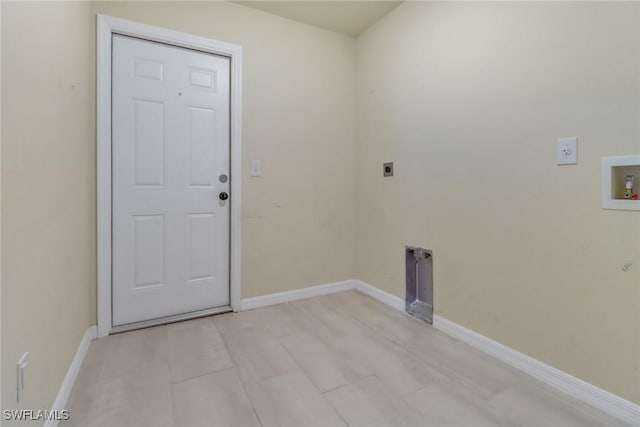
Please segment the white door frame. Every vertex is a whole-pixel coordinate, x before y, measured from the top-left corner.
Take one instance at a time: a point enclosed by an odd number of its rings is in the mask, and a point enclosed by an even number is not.
[[[111,71],[112,51],[111,47],[112,33],[126,35],[229,57],[231,61],[230,156],[231,198],[230,227],[230,303],[233,310],[237,312],[240,308],[241,284],[241,140],[242,106],[241,86],[242,80],[242,50],[241,46],[174,31],[126,20],[98,14],[97,19],[97,210],[97,282],[98,337],[107,336],[112,329],[112,186],[111,149],[112,143],[111,126]]]

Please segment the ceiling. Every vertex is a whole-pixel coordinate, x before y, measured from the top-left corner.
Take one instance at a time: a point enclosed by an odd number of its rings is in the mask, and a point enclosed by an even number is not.
[[[283,17],[350,36],[357,36],[401,3],[401,1],[394,1],[380,0],[376,1],[362,0],[328,0],[320,1],[316,0],[280,1],[263,0],[259,1],[247,1],[239,0],[234,3],[257,9]]]

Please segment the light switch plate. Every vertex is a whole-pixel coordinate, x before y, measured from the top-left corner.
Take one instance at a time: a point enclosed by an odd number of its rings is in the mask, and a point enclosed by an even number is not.
[[[557,164],[560,165],[564,165],[577,164],[577,137],[569,137],[565,138],[561,138],[557,140],[557,152],[556,150]]]
[[[251,163],[251,176],[258,177],[256,176],[261,176],[261,161],[259,160],[252,160]]]

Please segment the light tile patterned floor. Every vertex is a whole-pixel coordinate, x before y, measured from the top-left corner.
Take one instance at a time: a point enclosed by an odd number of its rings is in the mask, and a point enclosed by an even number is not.
[[[349,291],[235,314],[227,314],[116,335],[93,342],[82,368],[68,406],[72,416],[62,427],[260,426],[467,426],[624,426],[621,422],[546,386],[504,364],[442,334],[423,323],[394,310],[356,291]]]

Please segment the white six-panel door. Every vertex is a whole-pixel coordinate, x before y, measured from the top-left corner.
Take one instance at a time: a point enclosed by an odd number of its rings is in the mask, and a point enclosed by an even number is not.
[[[112,195],[113,327],[229,305],[229,218],[230,200],[219,200],[220,193],[229,193],[229,148],[230,60],[224,57],[118,35],[114,35],[112,65]]]

